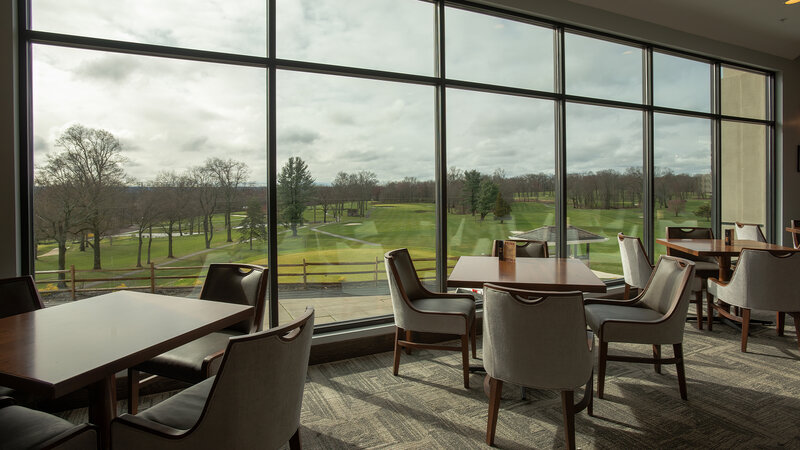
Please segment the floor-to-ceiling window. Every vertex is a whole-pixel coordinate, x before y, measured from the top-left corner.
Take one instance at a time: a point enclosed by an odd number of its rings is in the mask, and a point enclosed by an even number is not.
[[[553,256],[578,258],[609,282],[622,277],[616,233],[641,237],[656,259],[664,251],[652,242],[670,225],[723,227],[734,221],[770,224],[770,162],[773,151],[772,74],[518,14],[456,2],[409,0],[330,1],[274,0],[232,4],[221,2],[107,2],[64,5],[53,0],[30,0],[30,24],[22,24],[22,40],[30,45],[30,140],[24,143],[33,156],[29,191],[33,198],[31,266],[47,299],[94,294],[94,289],[181,288],[188,293],[202,283],[203,266],[216,261],[237,261],[271,266],[271,322],[287,321],[308,305],[315,305],[319,324],[355,321],[391,314],[382,254],[390,249],[408,247],[424,282],[432,288],[445,285],[435,267],[450,267],[458,256],[489,254],[491,240],[513,237],[548,238]],[[104,163],[83,168],[80,158]]]

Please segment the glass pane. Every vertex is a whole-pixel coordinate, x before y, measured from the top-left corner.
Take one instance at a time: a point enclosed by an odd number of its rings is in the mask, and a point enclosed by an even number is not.
[[[638,103],[643,103],[643,50],[635,47],[565,32],[565,77],[567,94]]]
[[[712,68],[710,64],[662,53],[653,52],[653,89],[654,105],[659,106],[706,112],[711,112],[711,80]]]
[[[282,71],[278,75],[277,122],[279,282],[281,323],[290,321],[312,304],[316,310],[316,324],[393,314],[382,256],[389,250],[408,247],[421,279],[432,282],[435,276],[434,91],[432,87]]]
[[[446,74],[447,78],[547,91],[554,91],[554,30],[543,27],[454,8],[446,8]]]
[[[762,125],[722,121],[722,176],[721,180],[722,222],[729,225],[736,221],[760,224],[764,231],[766,220],[766,189],[767,185],[766,170],[767,153],[766,140],[767,127]]]
[[[35,185],[34,192],[35,234],[37,245],[36,278],[47,299],[68,300],[72,279],[105,279],[75,283],[79,298],[95,294],[88,289],[149,288],[154,282],[156,292],[196,296],[203,281],[204,269],[210,262],[243,262],[266,265],[266,241],[263,234],[266,175],[266,76],[264,70],[229,66],[35,45],[33,49],[33,94]],[[87,167],[78,163],[90,155],[108,163]]]
[[[711,121],[707,119],[661,114],[654,114],[654,184],[655,212],[654,237],[664,238],[667,226],[690,226],[711,227],[712,168]],[[654,263],[661,255],[666,254],[666,247],[656,243],[654,247]]]
[[[279,19],[277,24],[276,51],[279,58],[425,75],[434,75],[435,49],[434,27],[435,8],[433,3],[415,0],[277,0],[277,14]]]
[[[725,115],[735,116],[758,119],[767,119],[767,75],[723,66],[721,70],[721,112]]]
[[[451,260],[463,255],[490,255],[492,240],[514,237],[545,241],[555,222],[555,194],[554,105],[552,101],[450,89],[447,93],[448,235],[448,255]]]
[[[244,0],[235,2],[218,0],[171,0],[167,2],[156,0],[107,0],[103,1],[75,0],[67,2],[56,0],[32,0],[32,27],[36,30],[116,40],[258,56],[267,56],[267,2],[263,0]]]
[[[569,257],[581,259],[600,277],[606,279],[622,278],[622,269],[616,235],[621,232],[627,235],[641,237],[643,222],[642,193],[643,184],[642,171],[643,152],[642,113],[635,111],[577,104],[567,104],[566,130],[567,134],[567,240]]]

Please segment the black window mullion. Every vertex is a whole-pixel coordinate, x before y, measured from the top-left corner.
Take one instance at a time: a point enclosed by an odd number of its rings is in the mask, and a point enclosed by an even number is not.
[[[721,196],[722,191],[721,186],[722,175],[721,170],[722,166],[721,161],[721,125],[722,119],[720,115],[721,111],[721,64],[716,62],[713,66],[711,81],[712,85],[712,112],[715,116],[712,120],[712,153],[711,157],[712,161],[712,204],[711,227],[717,237],[719,237],[721,232],[721,205],[722,201]]]
[[[436,122],[435,127],[435,159],[436,201],[435,209],[436,215],[436,235],[435,239],[436,253],[436,272],[437,288],[442,292],[446,292],[447,268],[448,257],[447,244],[447,169],[446,146],[446,96],[445,81],[446,77],[445,66],[445,3],[441,0],[436,6],[435,24],[436,54],[436,66],[438,79],[435,91]]]
[[[276,67],[274,63],[276,47],[276,0],[268,0],[269,15],[268,38],[268,46],[269,50],[268,84],[267,94],[268,102],[268,119],[267,130],[268,134],[267,183],[268,260],[269,272],[268,278],[269,326],[276,327],[279,323],[278,273],[277,205],[277,149],[276,110]]]
[[[567,162],[566,147],[566,111],[565,86],[564,27],[558,27],[555,31],[556,35],[554,40],[555,50],[555,87],[558,97],[555,103],[555,181],[556,212],[555,223],[557,232],[556,257],[564,258],[568,256],[566,239],[567,221],[566,203],[567,195],[567,177],[566,166]]]
[[[653,48],[646,48],[643,56],[644,100],[648,108],[644,111],[643,130],[643,184],[643,242],[653,264],[655,236],[654,179],[654,112],[652,108],[653,102]]]

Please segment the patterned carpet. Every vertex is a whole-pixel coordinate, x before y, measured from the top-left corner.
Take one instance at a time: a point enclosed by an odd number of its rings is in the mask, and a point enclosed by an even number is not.
[[[680,400],[674,366],[665,366],[659,376],[650,365],[610,362],[607,371],[605,399],[595,399],[594,418],[583,411],[576,416],[576,439],[579,448],[800,448],[800,355],[791,319],[784,337],[777,337],[773,327],[753,326],[747,354],[739,352],[739,330],[717,323],[713,332],[700,331],[687,321],[684,343],[689,401]],[[304,449],[400,448],[405,449],[466,449],[488,447],[484,444],[488,401],[483,391],[481,375],[473,374],[469,391],[462,387],[460,356],[454,352],[418,351],[402,356],[399,378],[391,375],[392,354],[387,353],[313,366],[309,370],[301,420],[301,435]],[[506,384],[501,404],[496,437],[497,448],[564,448],[560,394],[553,391],[528,390],[524,401],[518,388]],[[647,354],[650,347],[610,345],[610,353]],[[85,409],[63,415],[77,423],[85,419]],[[169,393],[143,398],[142,408],[167,397]],[[664,349],[665,358],[671,356],[671,349]]]

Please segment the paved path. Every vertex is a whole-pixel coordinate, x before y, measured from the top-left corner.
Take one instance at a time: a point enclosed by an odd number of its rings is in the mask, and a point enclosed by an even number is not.
[[[371,246],[381,246],[381,244],[350,237],[332,233],[325,231],[320,230],[317,228],[323,226],[327,224],[322,224],[324,225],[320,225],[313,227],[309,227],[309,229],[315,232],[327,235],[338,238],[352,241]]]

